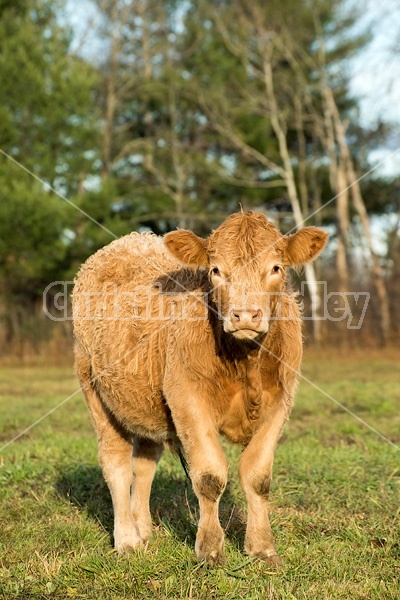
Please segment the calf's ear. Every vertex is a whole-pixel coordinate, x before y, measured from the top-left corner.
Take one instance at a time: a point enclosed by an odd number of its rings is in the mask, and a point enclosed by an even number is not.
[[[285,263],[289,266],[299,266],[312,261],[319,255],[326,246],[329,236],[326,232],[319,228],[313,227],[305,227],[294,234],[286,237],[286,242],[284,250],[284,257]]]
[[[190,231],[182,229],[168,233],[164,236],[164,243],[171,254],[183,264],[194,268],[201,267],[207,268],[208,266],[207,240],[199,237]]]

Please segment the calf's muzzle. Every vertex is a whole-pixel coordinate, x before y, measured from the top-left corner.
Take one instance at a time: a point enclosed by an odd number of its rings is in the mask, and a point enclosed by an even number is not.
[[[235,328],[246,329],[253,329],[257,328],[260,324],[262,319],[263,314],[261,309],[231,309],[230,314],[230,319]]]
[[[266,333],[268,329],[268,324],[265,319],[263,311],[259,308],[250,308],[240,309],[232,308],[229,312],[228,318],[225,321],[224,329],[238,339],[253,339],[261,333]]]

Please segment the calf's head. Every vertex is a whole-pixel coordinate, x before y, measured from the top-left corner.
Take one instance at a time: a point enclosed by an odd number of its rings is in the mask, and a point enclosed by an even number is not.
[[[179,230],[166,234],[164,240],[169,251],[185,266],[208,269],[213,289],[213,298],[225,331],[239,340],[255,339],[268,331],[270,318],[274,315],[281,294],[285,291],[286,267],[298,267],[314,260],[326,245],[329,236],[322,230],[315,227],[303,228],[293,235],[283,236],[273,224],[264,215],[248,211],[232,215],[206,239],[200,238],[190,231]]]

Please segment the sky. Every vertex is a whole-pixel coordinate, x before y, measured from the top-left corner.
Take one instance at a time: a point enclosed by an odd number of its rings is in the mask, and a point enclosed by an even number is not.
[[[400,0],[361,0],[357,6],[364,4],[366,9],[359,23],[360,29],[370,28],[372,35],[372,42],[352,61],[352,92],[361,99],[362,117],[365,122],[372,123],[380,118],[400,122]]]
[[[382,121],[390,124],[390,134],[385,148],[377,148],[370,153],[371,162],[385,161],[379,168],[380,174],[389,176],[400,174],[400,152],[391,158],[390,155],[400,147],[400,0],[359,0],[355,5],[363,8],[363,15],[358,24],[359,30],[369,29],[372,35],[372,39],[368,46],[353,59],[350,66],[351,80],[350,88],[352,95],[359,100],[360,114],[361,123],[366,126],[373,126]],[[348,0],[350,5],[354,0]]]

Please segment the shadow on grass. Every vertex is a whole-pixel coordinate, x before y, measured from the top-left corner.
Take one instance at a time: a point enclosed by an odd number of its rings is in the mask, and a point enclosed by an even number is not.
[[[113,519],[113,512],[110,494],[99,466],[87,465],[78,464],[80,465],[71,465],[61,472],[55,486],[56,491],[59,496],[68,499],[70,503],[77,507],[82,511],[86,512],[88,516],[100,523],[109,534],[112,543]]]
[[[199,515],[198,504],[190,482],[184,476],[180,477],[166,473],[162,468],[157,471],[153,484],[151,498],[151,513],[154,526],[165,527],[170,533],[189,545],[194,546]],[[110,543],[113,543],[113,512],[111,498],[107,485],[104,480],[100,467],[91,465],[72,465],[61,473],[54,487],[58,495],[67,499],[90,517],[101,524],[110,536]],[[242,510],[236,506],[228,484],[221,501],[220,510],[221,523],[227,537],[238,549],[243,547],[245,527]]]

